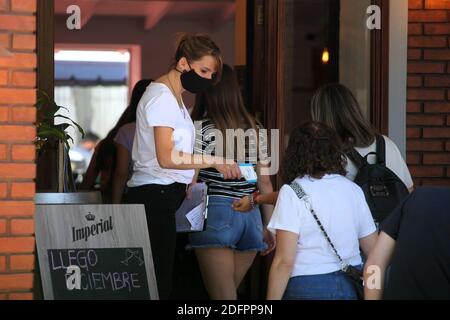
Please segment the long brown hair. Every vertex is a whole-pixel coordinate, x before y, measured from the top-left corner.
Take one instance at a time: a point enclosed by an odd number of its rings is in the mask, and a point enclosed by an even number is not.
[[[176,49],[175,56],[171,66],[171,69],[175,68],[180,59],[185,58],[190,62],[199,60],[206,56],[211,56],[215,58],[217,65],[217,72],[215,76],[216,83],[220,80],[222,71],[223,61],[221,52],[219,48],[212,39],[208,35],[204,34],[196,34],[194,35],[186,33],[177,33]]]
[[[236,74],[229,65],[224,64],[223,67],[221,80],[214,86],[206,92],[196,96],[196,102],[191,116],[194,121],[202,120],[206,118],[210,120],[217,130],[221,131],[222,135],[226,139],[226,129],[241,129],[245,130],[250,129],[254,129],[257,133],[260,126],[255,119],[247,110],[244,104]],[[223,145],[227,146],[229,144],[225,140]]]
[[[374,142],[376,132],[371,125],[365,118],[363,114],[360,106],[351,91],[346,87],[340,84],[328,84],[319,89],[315,94],[311,102],[311,115],[313,121],[321,122],[334,129],[339,135],[343,142],[345,151],[347,151],[354,147],[368,147]]]

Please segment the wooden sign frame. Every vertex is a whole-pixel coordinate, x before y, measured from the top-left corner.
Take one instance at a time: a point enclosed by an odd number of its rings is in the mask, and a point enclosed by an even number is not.
[[[49,258],[49,250],[64,250],[77,249],[93,249],[124,248],[142,248],[150,300],[158,299],[158,293],[144,206],[140,205],[36,205],[36,234],[37,250],[42,281],[44,298],[52,301],[55,297]]]

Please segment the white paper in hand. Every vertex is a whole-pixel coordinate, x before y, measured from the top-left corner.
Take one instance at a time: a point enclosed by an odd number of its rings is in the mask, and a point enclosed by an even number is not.
[[[203,203],[191,210],[186,216],[191,225],[191,229],[194,230],[203,230],[205,205]]]
[[[206,184],[202,183],[198,183],[191,187],[190,193],[190,197],[185,199],[180,207],[177,211],[175,215],[176,221],[176,228],[177,232],[188,232],[203,231],[207,213],[207,188]]]

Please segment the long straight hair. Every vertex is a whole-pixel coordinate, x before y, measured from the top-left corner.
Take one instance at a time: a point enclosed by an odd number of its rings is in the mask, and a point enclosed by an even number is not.
[[[256,120],[247,110],[244,104],[242,96],[236,75],[232,68],[228,65],[224,63],[223,67],[221,79],[216,85],[204,93],[197,95],[194,109],[191,116],[194,121],[198,121],[207,118],[212,122],[216,129],[221,131],[224,141],[225,146],[229,145],[226,140],[226,129],[255,129],[257,132],[259,125]]]
[[[332,128],[337,132],[344,144],[344,148],[346,152],[355,147],[367,147],[374,143],[376,132],[369,122],[364,116],[360,106],[351,91],[346,87],[340,84],[329,84],[320,88],[313,97],[311,103],[311,111],[312,121],[321,122]]]

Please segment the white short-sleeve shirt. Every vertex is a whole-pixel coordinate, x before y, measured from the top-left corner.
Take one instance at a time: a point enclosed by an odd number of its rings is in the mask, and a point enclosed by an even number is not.
[[[296,180],[303,188],[308,195],[313,208],[339,254],[347,264],[360,265],[362,261],[359,246],[359,239],[366,237],[376,231],[375,224],[361,188],[346,178],[340,175],[327,175],[320,179],[306,177]],[[274,233],[278,230],[288,231],[299,235],[294,267],[291,276],[326,274],[340,270],[340,264],[311,213],[307,208],[304,201],[299,199],[296,194],[290,186],[284,185],[280,191],[274,211],[268,226],[269,230]]]
[[[136,117],[136,133],[133,144],[132,157],[134,163],[133,174],[128,183],[128,187],[135,187],[150,184],[155,184],[168,185],[174,183],[182,183],[187,184],[191,183],[194,175],[194,170],[181,170],[165,169],[161,168],[157,160],[156,154],[154,130],[155,127],[169,127],[174,129],[173,138],[175,149],[182,152],[192,154],[193,152],[195,137],[195,128],[189,113],[184,105],[180,108],[175,97],[167,86],[161,83],[152,82],[147,88],[138,105]]]
[[[386,166],[398,176],[402,181],[408,189],[413,188],[413,181],[410,173],[405,161],[402,156],[398,148],[394,142],[386,136],[383,136],[385,140],[386,149]],[[346,168],[347,172],[347,178],[353,181],[355,178],[358,171],[355,165],[352,161],[348,159]],[[364,148],[355,148],[358,152],[363,157],[372,152],[376,152],[376,140],[373,144],[368,147]],[[368,160],[371,164],[376,159],[373,157],[369,156]]]

